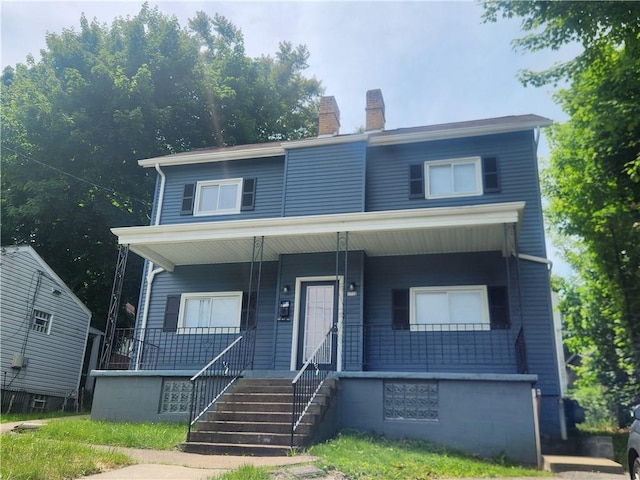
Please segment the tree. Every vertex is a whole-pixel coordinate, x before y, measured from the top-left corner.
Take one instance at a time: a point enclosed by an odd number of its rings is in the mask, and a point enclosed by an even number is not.
[[[2,75],[1,117],[2,123],[2,223],[1,240],[3,245],[30,243],[93,312],[94,326],[104,327],[116,260],[116,238],[109,232],[111,227],[149,224],[155,178],[153,173],[139,167],[136,160],[199,148],[312,136],[317,130],[315,115],[322,88],[319,81],[303,77],[308,52],[305,47],[282,47],[275,58],[264,56],[253,60],[245,55],[241,31],[223,17],[197,13],[191,30],[179,26],[178,21],[145,4],[136,16],[115,19],[110,27],[82,17],[80,31],[66,30],[59,34],[48,34],[39,62],[28,56],[26,63],[6,67]],[[123,299],[135,305],[143,261],[131,255]],[[259,112],[260,123],[252,119],[251,112]]]
[[[562,125],[554,125],[549,132],[551,148],[549,163],[543,174],[543,192],[549,201],[546,213],[570,264],[574,267],[577,279],[563,283],[561,304],[568,346],[588,357],[581,378],[583,385],[602,384],[620,425],[629,421],[625,408],[640,399],[640,379],[636,376],[640,368],[640,230],[637,223],[640,218],[640,50],[640,2],[514,2],[492,1],[484,3],[486,20],[495,21],[498,16],[523,18],[523,30],[531,33],[513,43],[517,46],[532,51],[548,48],[557,49],[568,42],[577,41],[584,47],[583,53],[566,63],[554,66],[543,72],[524,72],[521,79],[525,84],[542,85],[563,79],[569,81],[569,88],[559,91],[555,98],[569,116],[569,121]]]

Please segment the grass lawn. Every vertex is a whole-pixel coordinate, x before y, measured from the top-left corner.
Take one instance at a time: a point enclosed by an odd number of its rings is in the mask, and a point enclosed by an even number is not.
[[[309,453],[320,458],[318,466],[326,470],[338,470],[350,478],[374,480],[423,480],[447,477],[484,477],[553,476],[552,474],[510,464],[501,460],[481,459],[447,448],[422,441],[393,440],[377,435],[348,431],[344,431],[331,441],[311,447]]]
[[[34,420],[38,419],[47,418],[53,418],[75,416],[83,415],[87,415],[87,412],[66,412],[58,411],[60,412],[36,413],[0,413],[0,423],[4,423],[24,421]]]
[[[131,464],[132,460],[120,453],[94,449],[89,445],[103,445],[170,450],[185,438],[186,428],[184,424],[161,423],[134,424],[130,423],[94,422],[87,418],[65,418],[51,420],[38,430],[15,434],[2,434],[0,475],[3,480],[54,480],[74,478]],[[384,480],[429,480],[446,477],[480,477],[551,476],[547,473],[508,464],[500,459],[489,460],[471,456],[426,442],[391,440],[381,436],[347,431],[327,442],[310,448],[309,453],[319,458],[317,465],[327,471],[338,470],[351,479]],[[237,469],[215,478],[222,480],[268,480],[270,469],[245,465]]]
[[[139,448],[170,450],[178,443],[184,440],[186,435],[186,428],[184,424],[159,423],[155,424],[143,424],[100,422],[93,422],[87,418],[63,418],[50,421],[38,430],[25,432],[20,434],[3,434],[1,439],[0,476],[3,480],[54,480],[75,478],[136,463],[124,454],[93,448],[89,445],[106,445]]]
[[[75,478],[125,466],[134,462],[124,454],[113,452],[106,452],[72,441],[37,441],[32,433],[20,434],[22,435],[3,434],[1,440],[2,447],[0,454],[0,477],[4,480],[59,480]]]

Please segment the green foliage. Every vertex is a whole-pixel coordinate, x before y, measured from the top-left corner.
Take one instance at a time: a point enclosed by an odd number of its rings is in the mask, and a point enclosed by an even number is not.
[[[104,470],[122,467],[133,463],[126,455],[116,452],[107,452],[71,441],[37,441],[29,434],[14,435],[10,434],[3,434],[1,439],[2,447],[0,451],[0,476],[6,480],[60,480],[72,478],[76,478],[99,473]]]
[[[276,56],[246,57],[241,31],[219,14],[212,19],[200,11],[187,28],[181,28],[176,19],[144,4],[137,16],[115,19],[110,27],[82,17],[80,29],[48,34],[40,62],[28,57],[26,63],[6,67],[3,72],[0,118],[2,127],[1,183],[2,245],[31,244],[92,311],[94,326],[103,327],[107,312],[116,259],[116,238],[109,232],[111,227],[149,224],[156,172],[139,167],[136,160],[206,147],[252,143],[309,136],[317,132],[316,115],[321,86],[318,80],[304,77],[308,56],[307,47],[282,43]],[[137,256],[131,256],[122,299],[136,305],[142,262]]]
[[[531,51],[559,48],[571,42],[579,42],[584,51],[571,61],[551,67],[545,72],[523,72],[522,81],[537,86],[566,79],[570,86],[556,94],[556,100],[571,119],[565,124],[550,128],[551,159],[543,174],[543,192],[548,199],[547,218],[552,225],[556,240],[576,273],[576,278],[557,286],[562,300],[560,306],[565,324],[566,342],[572,352],[581,353],[586,360],[580,369],[577,393],[597,421],[605,421],[609,405],[620,427],[628,422],[627,407],[640,400],[640,385],[637,373],[640,367],[640,3],[624,1],[612,2],[507,1],[488,0],[483,2],[485,21],[495,21],[500,17],[522,19],[522,28],[526,35],[514,41],[516,47]],[[601,403],[594,400],[598,390],[605,396]]]
[[[269,480],[271,477],[268,470],[265,468],[260,468],[247,464],[239,467],[233,470],[210,478],[210,480]]]
[[[541,72],[524,71],[521,78],[524,84],[539,86],[578,75],[594,61],[599,60],[610,46],[618,47],[624,45],[636,49],[640,31],[640,3],[633,1],[567,1],[531,0],[523,1],[501,0],[482,0],[484,11],[483,17],[485,22],[495,22],[500,18],[522,18],[521,29],[526,35],[513,41],[514,48],[535,52],[546,49],[556,50],[569,43],[574,42],[580,43],[584,49],[582,53],[570,61],[551,66],[548,70]]]
[[[84,418],[69,418],[65,419],[52,420],[33,433],[34,438],[54,440],[63,438],[67,441],[85,444],[106,445],[125,447],[164,450],[171,450],[179,443],[186,439],[186,425],[177,423],[123,423],[96,421]]]
[[[338,470],[350,478],[360,478],[388,480],[425,480],[435,478],[474,477],[497,477],[550,476],[545,473],[509,464],[502,455],[498,462],[469,456],[454,450],[422,441],[406,440],[391,440],[379,435],[362,433],[351,431],[343,431],[335,438],[325,443],[310,447],[309,453],[320,458],[320,467],[326,470]]]

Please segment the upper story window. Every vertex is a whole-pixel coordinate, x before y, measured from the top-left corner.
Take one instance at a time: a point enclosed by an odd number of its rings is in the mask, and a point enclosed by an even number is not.
[[[437,198],[479,195],[483,193],[481,160],[479,156],[439,161],[425,162],[426,193],[426,198]]]
[[[34,309],[33,313],[32,326],[31,325],[32,330],[49,335],[51,327],[52,314],[42,311]]]
[[[470,196],[492,193],[497,193],[501,191],[498,157],[483,157],[475,156],[469,157],[425,162],[409,165],[409,199],[433,199]]]
[[[213,215],[236,214],[242,211],[255,209],[256,178],[235,178],[229,179],[202,181],[195,183],[184,184],[180,215],[191,215],[198,216]]]
[[[242,178],[234,179],[197,182],[195,195],[195,204],[194,215],[234,214],[240,212],[240,208],[242,195]]]

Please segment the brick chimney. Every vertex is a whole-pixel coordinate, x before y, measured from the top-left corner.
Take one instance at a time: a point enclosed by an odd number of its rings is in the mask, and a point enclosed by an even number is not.
[[[334,96],[326,96],[321,97],[319,111],[319,123],[318,136],[330,136],[339,134],[340,122],[340,112]]]
[[[385,122],[385,107],[381,89],[367,90],[366,97],[366,131],[379,131],[384,130]]]

